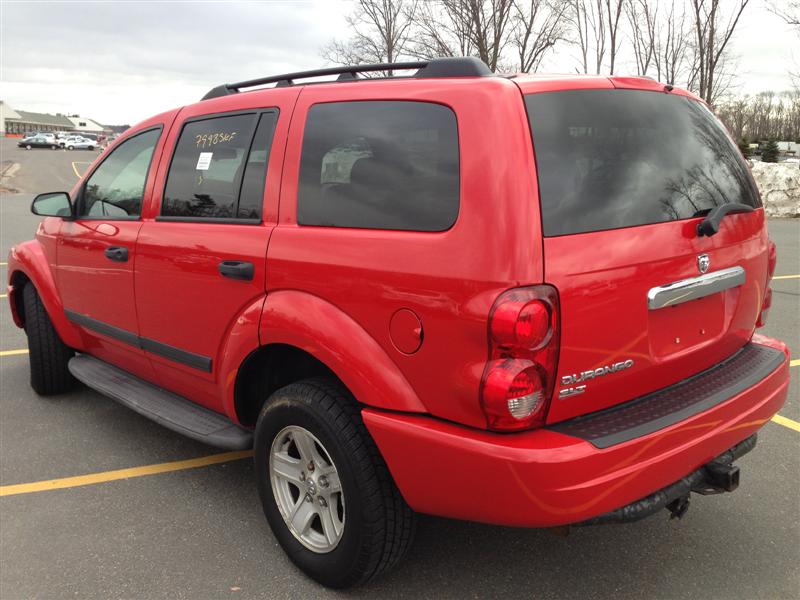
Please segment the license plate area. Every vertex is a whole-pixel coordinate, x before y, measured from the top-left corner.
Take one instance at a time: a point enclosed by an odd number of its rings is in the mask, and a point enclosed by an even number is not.
[[[727,293],[717,293],[706,297],[659,309],[649,311],[649,336],[651,356],[655,359],[664,359],[696,348],[719,338],[723,333],[725,321],[725,301]]]

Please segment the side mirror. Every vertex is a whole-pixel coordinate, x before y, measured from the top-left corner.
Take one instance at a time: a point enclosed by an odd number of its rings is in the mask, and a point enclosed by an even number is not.
[[[33,200],[31,207],[31,212],[36,215],[43,216],[55,216],[67,219],[72,218],[73,214],[72,204],[69,195],[65,192],[54,192],[37,195]]]

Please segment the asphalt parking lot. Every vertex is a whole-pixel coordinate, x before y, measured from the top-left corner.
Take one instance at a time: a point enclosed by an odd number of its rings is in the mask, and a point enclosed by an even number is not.
[[[260,509],[250,459],[205,458],[220,452],[174,434],[84,387],[60,398],[38,398],[29,387],[25,335],[13,325],[4,298],[0,307],[0,598],[318,598],[336,597],[437,598],[491,597],[542,598],[799,598],[800,589],[800,364],[792,368],[790,395],[780,419],[764,426],[756,449],[741,460],[742,485],[734,494],[693,498],[691,509],[681,521],[669,520],[666,512],[636,524],[576,529],[565,538],[546,531],[503,528],[428,517],[421,518],[414,548],[399,569],[368,586],[345,593],[324,590],[293,567],[274,540]],[[69,190],[97,153],[16,149],[12,140],[0,139],[1,162],[22,165],[5,186],[19,191],[0,195],[0,276],[6,277],[5,257],[11,245],[32,237],[38,219],[27,211],[34,192]],[[768,224],[779,254],[772,312],[763,333],[786,340],[798,360],[800,353],[800,220],[773,220]],[[3,494],[12,485],[34,483],[25,493]],[[60,490],[38,482],[71,477]],[[91,473],[106,481],[85,486]],[[201,458],[193,463],[164,464]]]

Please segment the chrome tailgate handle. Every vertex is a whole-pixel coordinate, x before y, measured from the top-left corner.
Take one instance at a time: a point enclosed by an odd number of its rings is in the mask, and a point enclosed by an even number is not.
[[[741,266],[737,266],[678,281],[661,286],[651,288],[648,293],[648,309],[654,310],[683,303],[739,286],[745,283],[745,270]]]

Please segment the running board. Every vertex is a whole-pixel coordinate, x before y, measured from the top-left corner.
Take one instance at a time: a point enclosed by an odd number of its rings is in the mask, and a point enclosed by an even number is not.
[[[236,425],[224,416],[147,382],[114,366],[85,354],[74,356],[69,362],[68,367],[73,376],[91,388],[111,398],[160,425],[193,439],[209,445],[232,450],[242,450],[252,448],[253,442],[252,433]]]

